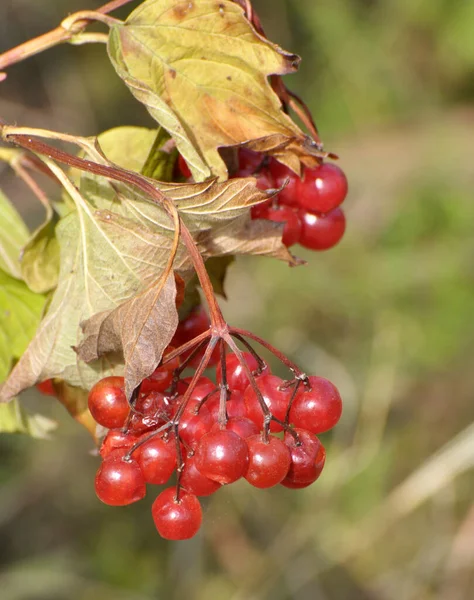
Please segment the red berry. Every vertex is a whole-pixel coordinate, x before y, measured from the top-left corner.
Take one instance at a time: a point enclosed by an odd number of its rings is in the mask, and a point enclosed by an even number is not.
[[[294,431],[297,435],[298,441],[290,433],[286,432],[284,438],[284,442],[290,450],[291,458],[291,464],[287,476],[282,482],[283,485],[290,484],[294,487],[300,484],[308,484],[314,482],[319,476],[324,466],[325,458],[325,450],[318,438],[309,432],[302,429],[295,428]]]
[[[191,397],[196,400],[201,400],[210,394],[211,392],[216,391],[216,387],[215,383],[208,378],[203,376],[199,378],[197,383],[192,393]],[[183,395],[186,391],[193,377],[187,377],[178,382],[177,390],[179,394]]]
[[[234,432],[242,438],[245,439],[258,434],[259,430],[255,423],[249,419],[245,417],[232,417],[228,419],[225,428],[226,429]],[[215,423],[211,431],[217,431],[221,429],[219,423]]]
[[[206,406],[200,406],[200,401],[191,398],[188,402],[179,422],[178,428],[179,436],[183,443],[190,448],[195,448],[199,441],[205,434],[209,432],[214,424],[214,420]],[[174,408],[175,414],[179,407],[179,402]]]
[[[202,520],[202,510],[199,501],[195,495],[181,490],[179,494],[179,500],[176,499],[176,490],[173,486],[162,491],[152,505],[152,515],[154,522],[159,534],[164,538],[170,540],[183,540],[191,538],[196,534],[200,527]]]
[[[191,178],[192,176],[191,170],[189,168],[185,160],[181,154],[178,157],[178,167],[181,173],[184,178]]]
[[[137,461],[147,483],[159,485],[167,482],[176,467],[176,461],[177,463],[175,440],[171,439],[165,440],[158,437],[154,437],[137,449],[135,458]]]
[[[247,409],[243,399],[243,395],[238,392],[232,392],[230,397],[226,403],[227,418],[242,417],[247,417]],[[217,421],[219,417],[220,399],[220,394],[218,392],[206,401],[205,405],[211,413],[214,420]]]
[[[234,482],[244,475],[247,469],[249,457],[247,444],[242,438],[233,431],[223,430],[219,430],[206,434],[200,441],[195,451],[196,466],[203,475],[222,484],[226,484]]]
[[[155,391],[165,392],[173,380],[174,371],[180,367],[180,357],[178,356],[171,360],[166,361],[166,358],[176,349],[172,346],[168,346],[163,353],[163,360],[165,360],[164,364],[160,364],[151,375],[142,381],[140,392]]]
[[[144,379],[141,384],[140,391],[144,393],[151,391],[163,392],[167,390],[171,383],[173,379],[173,372],[171,371],[165,370],[161,367],[157,368],[150,377]]]
[[[178,347],[184,343],[191,340],[200,334],[209,329],[209,318],[202,305],[194,307],[187,317],[180,322],[174,336],[172,344],[173,346]]]
[[[311,481],[303,483],[297,483],[293,481],[290,477],[287,477],[281,481],[281,485],[282,485],[287,488],[292,489],[302,489],[308,487],[314,483],[314,481]]]
[[[340,418],[342,413],[342,402],[341,397],[336,387],[328,380],[321,377],[311,376],[308,381],[310,387],[301,386],[294,399],[290,410],[289,421],[297,427],[304,429],[314,434],[319,434],[329,430],[336,425]]]
[[[348,185],[346,177],[343,171],[336,165],[329,163],[325,163],[317,167],[305,169],[302,180],[298,181],[297,190],[298,197],[301,207],[311,212],[317,212],[326,213],[338,207],[344,200],[347,194],[348,189]]]
[[[89,409],[95,421],[101,425],[108,428],[118,428],[123,426],[128,415],[130,408],[124,392],[124,381],[123,377],[111,376],[103,379],[98,382],[91,388],[88,398],[88,403]]]
[[[221,484],[206,477],[196,468],[195,460],[195,456],[191,456],[186,458],[180,481],[181,486],[190,493],[194,494],[197,496],[208,496],[216,492],[221,486]]]
[[[243,367],[237,357],[233,352],[226,355],[225,365],[226,363],[226,371],[227,385],[231,391],[239,391],[244,392],[249,383],[249,380]],[[242,355],[246,363],[249,367],[250,371],[256,371],[259,366],[258,362],[252,354],[248,352],[243,352]],[[219,363],[216,369],[216,380],[219,385],[222,381],[222,373],[221,364]]]
[[[132,416],[129,425],[130,431],[134,433],[139,434],[162,425],[168,421],[170,413],[170,408],[168,404],[168,399],[161,393],[156,391],[152,391],[145,394],[141,394],[135,403],[132,410]]]
[[[300,240],[302,228],[302,224],[297,212],[289,206],[282,206],[279,208],[270,208],[265,211],[260,218],[267,219],[276,222],[281,222],[285,223],[282,235],[282,241],[285,246],[289,247],[299,242]]]
[[[169,410],[168,399],[163,393],[156,391],[152,391],[147,393],[141,393],[137,399],[133,407],[133,411],[143,416],[158,417],[164,418],[166,421]]]
[[[291,389],[287,389],[283,388],[284,381],[278,377],[270,374],[265,374],[256,378],[256,382],[265,403],[273,415],[280,420],[284,421],[291,396]],[[244,401],[247,408],[247,415],[262,431],[264,424],[264,415],[256,394],[249,384],[244,394]],[[272,420],[270,426],[270,431],[277,432],[282,431],[282,426]]]
[[[117,449],[124,449],[124,454],[138,439],[138,437],[132,433],[128,432],[124,432],[120,429],[110,429],[101,444],[100,453],[101,457],[104,459]]]
[[[41,394],[55,397],[56,395],[52,379],[48,379],[38,383],[35,386]]]
[[[319,213],[317,214],[300,210],[299,215],[302,225],[300,244],[308,249],[317,250],[326,250],[336,245],[342,239],[346,225],[346,220],[343,212],[340,208],[336,208],[325,214]]]
[[[180,356],[176,356],[171,360],[166,360],[169,355],[177,349],[170,345],[164,350],[162,358],[162,363],[157,370],[167,370],[171,372],[179,368],[180,364]]]
[[[297,192],[297,186],[299,179],[295,172],[276,160],[272,158],[269,163],[269,170],[273,179],[275,188],[279,188],[286,184],[286,185],[278,195],[278,202],[284,205],[296,207],[299,207],[299,200]]]
[[[97,473],[95,480],[95,490],[98,497],[101,501],[109,505],[116,506],[122,506],[130,504],[144,498],[146,491],[145,480],[137,463],[132,460],[126,461],[115,453],[112,453],[109,457],[104,460]]]
[[[291,459],[290,451],[282,440],[274,436],[269,436],[268,442],[265,442],[260,434],[251,437],[246,439],[249,450],[249,466],[245,478],[254,486],[258,488],[268,488],[278,484],[287,476],[290,467]]]
[[[235,175],[239,177],[244,177],[253,175],[259,168],[261,166],[264,159],[264,155],[260,153],[250,150],[246,148],[240,148],[238,151],[238,158],[239,168],[238,173]]]
[[[272,197],[271,199],[265,201],[255,205],[251,207],[251,219],[262,219],[267,218],[263,215],[265,215],[269,208],[271,208],[273,201]]]

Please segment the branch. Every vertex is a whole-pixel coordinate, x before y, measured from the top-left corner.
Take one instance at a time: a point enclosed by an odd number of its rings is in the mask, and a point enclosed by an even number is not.
[[[46,50],[62,43],[67,43],[80,34],[83,29],[92,21],[96,20],[107,21],[109,25],[112,20],[100,18],[100,15],[105,15],[131,2],[133,0],[113,0],[94,11],[82,11],[69,16],[56,28],[7,51],[0,55],[0,70],[4,69],[10,66]],[[96,37],[89,38],[89,41],[104,41],[95,34]],[[6,74],[0,72],[0,82],[6,78]],[[85,42],[88,38],[85,38],[81,41]]]

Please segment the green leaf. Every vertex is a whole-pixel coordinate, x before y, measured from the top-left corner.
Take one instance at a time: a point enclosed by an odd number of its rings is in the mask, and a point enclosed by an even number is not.
[[[35,438],[48,439],[50,433],[56,429],[57,425],[53,420],[38,414],[31,415],[21,407],[18,400],[16,398],[8,404],[0,404],[0,433],[25,433]]]
[[[0,212],[2,219],[0,231],[0,269],[21,280],[20,257],[22,248],[27,242],[30,234],[22,219],[16,210],[6,197],[0,190]]]
[[[21,356],[33,337],[38,326],[45,303],[45,297],[29,290],[25,283],[14,278],[0,270],[0,381],[4,380],[11,367],[12,360]]]
[[[34,233],[24,248],[21,263],[21,273],[23,278],[31,290],[38,293],[44,293],[53,289],[57,286],[59,274],[59,246],[56,234],[57,219],[51,211],[47,216],[46,220]]]
[[[15,279],[6,273],[0,270],[0,381],[4,381],[10,371],[13,360],[21,356],[34,334],[39,323],[45,301],[44,297],[36,294],[27,288],[24,282]],[[56,427],[55,423],[49,419],[40,415],[30,415],[21,406],[15,398],[9,405],[0,404],[0,433],[26,433],[37,438],[46,438],[51,431]]]
[[[171,135],[197,181],[213,175],[223,179],[227,178],[227,170],[217,148],[255,141],[252,148],[267,151],[299,173],[299,156],[311,155],[310,141],[282,109],[280,101],[268,82],[268,75],[292,73],[297,69],[299,59],[260,36],[246,18],[242,8],[229,0],[201,0],[193,2],[178,0],[147,0],[131,13],[124,24],[115,25],[110,31],[108,49],[111,61],[117,72],[137,99],[144,104],[150,113]]]
[[[178,157],[178,152],[174,146],[167,149],[166,146],[170,146],[170,135],[160,126],[153,144],[150,150],[144,165],[141,170],[141,174],[147,177],[160,181],[169,182],[173,180],[173,173],[176,161]]]

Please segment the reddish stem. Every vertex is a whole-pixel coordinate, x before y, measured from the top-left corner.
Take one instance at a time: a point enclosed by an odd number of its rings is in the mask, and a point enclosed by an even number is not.
[[[307,376],[300,370],[296,364],[291,361],[281,352],[269,343],[251,332],[237,328],[231,327],[228,332],[239,339],[241,337],[247,337],[252,339],[267,349],[273,354],[295,374],[295,377],[304,381],[307,379]]]
[[[264,440],[267,441],[268,437],[269,423],[274,418],[264,400],[261,392],[250,368],[241,351],[232,338],[231,335],[227,334],[224,339],[235,354],[238,359],[257,398],[264,416]]]
[[[75,35],[76,35],[90,23],[90,19],[85,19],[74,24],[74,31],[70,31],[66,29],[61,25],[50,31],[9,50],[0,56],[0,70],[7,67],[20,62],[43,51],[62,43],[69,41]],[[107,14],[131,2],[133,0],[113,0],[98,8],[94,12],[103,14]]]

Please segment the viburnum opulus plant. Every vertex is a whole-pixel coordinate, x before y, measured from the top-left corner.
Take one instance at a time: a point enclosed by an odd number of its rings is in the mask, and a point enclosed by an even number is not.
[[[127,505],[144,497],[148,484],[165,486],[153,504],[152,515],[159,533],[167,539],[186,539],[197,533],[203,519],[199,497],[213,494],[222,486],[244,478],[257,489],[281,485],[294,489],[307,487],[320,476],[326,453],[317,435],[334,427],[342,412],[341,398],[335,386],[323,377],[305,375],[291,360],[253,333],[227,324],[214,293],[222,289],[228,263],[238,254],[266,255],[297,265],[302,263],[287,250],[295,244],[320,251],[336,245],[346,229],[341,205],[347,193],[347,179],[323,149],[308,108],[283,83],[281,76],[296,71],[300,59],[268,41],[249,0],[148,0],[139,4],[123,23],[108,14],[131,0],[115,0],[94,11],[83,11],[66,18],[59,27],[0,56],[0,70],[58,43],[105,43],[114,70],[159,125],[157,129],[121,126],[89,138],[1,123],[4,145],[0,153],[46,208],[45,222],[31,235],[9,201],[0,194],[2,217],[0,236],[1,315],[0,365],[2,378],[0,420],[2,430],[27,430],[39,434],[49,425],[37,417],[25,416],[14,397],[35,384],[42,392],[58,398],[95,436],[102,461],[94,483],[98,497],[109,505]],[[275,376],[256,350],[259,345],[270,351],[289,369],[287,381]],[[37,179],[38,173],[51,178],[58,186],[57,196],[48,198]],[[109,31],[105,33],[86,32],[88,24],[100,21]],[[78,152],[67,152],[51,144],[51,140],[70,143]],[[289,117],[292,112],[300,119],[306,133]],[[207,309],[200,304],[199,286]]]

